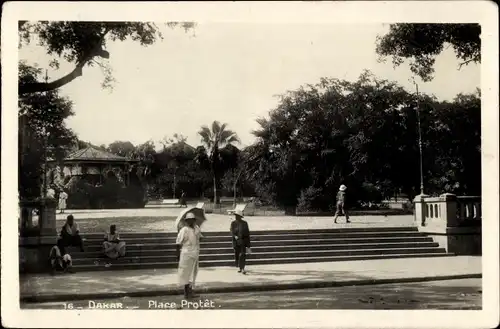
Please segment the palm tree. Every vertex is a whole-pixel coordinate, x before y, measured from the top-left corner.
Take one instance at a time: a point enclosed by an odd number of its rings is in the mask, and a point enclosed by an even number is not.
[[[217,172],[221,159],[220,154],[220,150],[229,145],[240,142],[240,141],[236,133],[227,129],[227,123],[222,124],[218,121],[214,121],[212,124],[211,129],[207,126],[202,126],[201,129],[198,133],[207,153],[213,180],[214,198],[214,208],[217,202],[217,185],[218,181]]]

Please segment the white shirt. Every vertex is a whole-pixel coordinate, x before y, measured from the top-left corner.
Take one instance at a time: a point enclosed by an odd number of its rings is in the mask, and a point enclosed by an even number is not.
[[[55,198],[55,192],[54,190],[50,188],[50,189],[47,190],[46,195],[47,198]]]
[[[75,222],[73,222],[73,224],[70,228],[69,224],[66,223],[65,226],[66,231],[71,235],[75,235],[79,230],[79,227],[77,223]]]
[[[176,240],[176,244],[181,245],[181,252],[190,254],[194,255],[198,255],[200,250],[200,238],[203,237],[200,230],[199,226],[195,225],[194,228],[188,226],[184,226],[179,232]]]
[[[118,232],[115,232],[115,234],[107,233],[106,233],[104,237],[105,237],[105,240],[106,238],[108,242],[113,242],[115,240],[119,240],[120,238]]]

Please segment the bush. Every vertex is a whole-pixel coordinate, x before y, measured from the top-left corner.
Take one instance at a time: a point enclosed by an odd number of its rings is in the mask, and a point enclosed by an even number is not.
[[[304,212],[321,210],[325,208],[325,204],[323,194],[323,190],[320,188],[318,188],[311,186],[301,191],[298,201],[297,210],[300,212]]]
[[[142,208],[146,205],[147,201],[145,194],[145,188],[141,185],[131,185],[123,187],[117,182],[111,181],[102,186],[95,187],[84,183],[79,182],[73,192],[68,193],[68,199],[67,201],[69,209],[99,209],[138,208]]]

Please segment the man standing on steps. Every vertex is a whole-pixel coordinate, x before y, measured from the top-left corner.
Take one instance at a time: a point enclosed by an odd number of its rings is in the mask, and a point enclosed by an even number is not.
[[[346,191],[347,187],[346,186],[342,184],[339,189],[339,190],[337,194],[336,212],[335,214],[334,223],[337,223],[338,216],[345,215],[346,219],[346,223],[350,223],[348,214],[345,206],[346,196]]]
[[[250,233],[248,224],[243,218],[244,216],[242,211],[238,210],[234,211],[235,220],[231,222],[230,230],[232,237],[232,243],[235,254],[235,264],[239,269],[238,273],[246,274],[245,268],[246,262],[246,257],[250,250],[251,245],[250,240]]]
[[[179,283],[184,289],[184,297],[187,299],[197,297],[193,292],[193,287],[195,283],[198,272],[199,257],[200,251],[200,239],[202,236],[201,231],[198,225],[196,225],[196,219],[194,213],[188,213],[185,218],[186,226],[182,227],[178,234],[176,241],[177,249],[177,259],[179,263],[178,267]]]

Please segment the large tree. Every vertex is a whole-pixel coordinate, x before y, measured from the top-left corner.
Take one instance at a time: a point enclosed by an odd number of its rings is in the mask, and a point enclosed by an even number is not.
[[[130,157],[135,154],[133,153],[136,151],[136,147],[129,141],[116,141],[112,143],[107,147],[108,151],[117,155],[125,157]]]
[[[214,206],[217,202],[217,189],[219,184],[220,178],[219,176],[221,164],[223,161],[224,148],[234,146],[231,144],[240,143],[239,139],[237,135],[234,131],[227,129],[227,123],[222,124],[218,121],[214,121],[210,128],[207,126],[203,126],[198,133],[204,146],[207,155],[207,159],[210,165],[211,172],[212,174],[213,184]]]
[[[20,21],[18,26],[20,39],[20,47],[36,40],[41,45],[45,48],[48,54],[55,57],[50,65],[54,67],[59,67],[59,60],[62,59],[74,64],[73,70],[52,81],[19,81],[19,94],[21,95],[58,89],[83,75],[83,67],[97,65],[103,68],[105,76],[103,86],[108,88],[113,80],[110,68],[106,60],[110,58],[110,54],[106,49],[107,43],[129,39],[140,43],[144,46],[148,46],[163,38],[161,31],[156,24],[148,22],[85,22],[63,21],[40,21],[34,22]],[[194,27],[194,22],[168,22],[167,27],[181,27],[188,30]]]
[[[412,72],[419,76],[425,81],[431,80],[433,76],[435,59],[446,47],[451,46],[455,52],[456,56],[460,61],[459,68],[470,63],[480,63],[481,59],[481,26],[478,24],[454,24],[448,23],[442,24],[401,23],[390,25],[389,32],[383,36],[378,36],[376,50],[382,60],[386,57],[392,57],[392,61],[395,66],[398,66],[408,59],[410,60],[410,68]]]
[[[423,144],[424,174],[426,193],[439,194],[445,191],[456,193],[476,193],[478,186],[473,183],[480,180],[480,100],[478,95],[461,96],[453,102],[440,102],[431,96],[411,94],[393,82],[376,78],[367,71],[354,82],[332,79],[322,79],[319,84],[305,86],[282,95],[279,105],[270,112],[269,118],[258,119],[260,129],[254,132],[258,141],[249,148],[248,162],[257,193],[262,197],[293,211],[297,207],[307,210],[325,210],[334,205],[335,193],[341,183],[348,185],[352,201],[378,201],[383,197],[390,197],[401,192],[411,197],[418,193],[420,183],[417,112],[420,111]]]
[[[43,176],[46,171],[44,167],[45,160],[50,158],[60,162],[67,152],[76,142],[76,137],[72,130],[66,127],[65,120],[73,114],[72,103],[66,98],[60,96],[56,90],[42,93],[35,93],[19,98],[18,104],[19,130],[19,191],[21,199],[40,197]],[[19,80],[26,82],[35,82],[40,80],[42,72],[39,68],[29,66],[22,61],[19,66]]]

